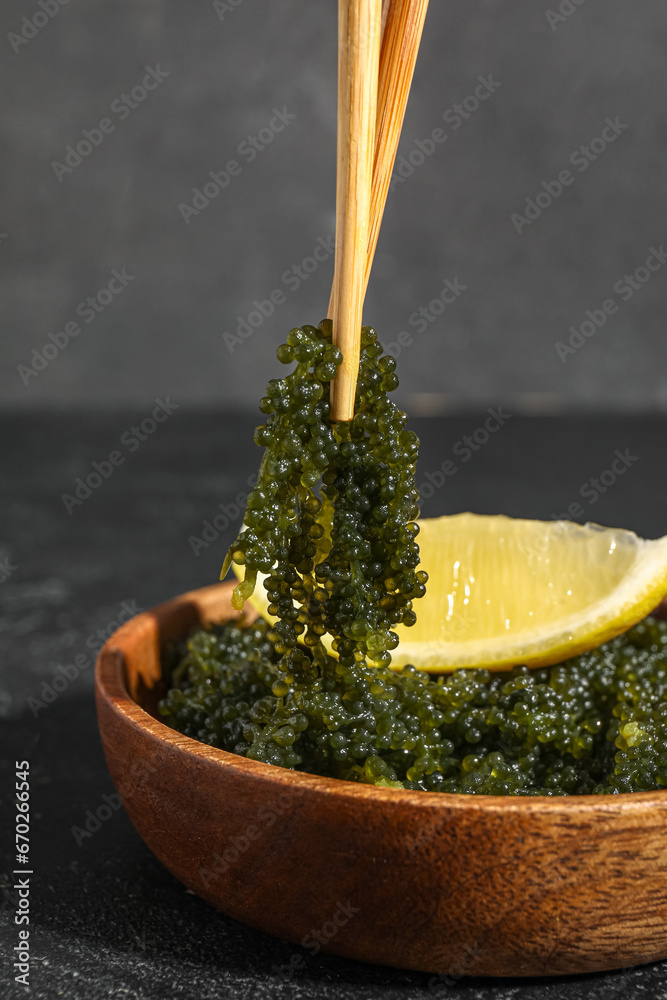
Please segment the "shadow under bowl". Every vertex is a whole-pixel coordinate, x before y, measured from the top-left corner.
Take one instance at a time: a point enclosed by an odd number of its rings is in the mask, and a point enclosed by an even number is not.
[[[96,668],[96,694],[99,725],[108,767],[131,821],[151,851],[189,889],[233,918],[283,939],[365,962],[449,975],[534,976],[581,973],[625,967],[667,958],[667,792],[548,798],[459,795],[385,789],[290,771],[218,750],[173,731],[154,716],[163,690],[161,659],[166,646],[203,623],[238,618],[229,601],[233,584],[227,582],[187,593],[132,619],[111,636],[100,653]]]

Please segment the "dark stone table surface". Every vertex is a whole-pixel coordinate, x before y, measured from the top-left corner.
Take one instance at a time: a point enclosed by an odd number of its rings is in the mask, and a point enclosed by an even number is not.
[[[435,988],[428,976],[311,954],[227,919],[183,888],[150,853],[120,809],[79,845],[73,833],[113,790],[100,747],[93,701],[93,651],[124,609],[146,608],[175,594],[216,580],[224,551],[238,522],[233,507],[254,469],[258,454],[251,443],[253,420],[247,416],[176,411],[141,440],[133,430],[150,413],[7,415],[0,419],[2,483],[0,487],[0,716],[0,872],[3,892],[0,898],[0,996],[46,998],[193,998],[387,998],[393,1000],[440,1000],[451,993],[465,1000],[612,998],[667,998],[667,963],[570,979],[526,980],[463,979]],[[667,532],[667,471],[663,462],[667,417],[509,418],[482,443],[485,412],[413,422],[423,441],[420,483],[450,458],[457,470],[422,506],[426,516],[461,510],[546,518],[565,514],[571,504],[581,503],[580,519],[627,526],[650,538]],[[32,818],[30,922],[31,968],[29,989],[14,982],[11,953],[16,943],[12,798],[15,760],[30,760]],[[62,501],[90,472],[116,450],[122,459],[79,505]],[[214,519],[222,502],[234,522],[195,556],[192,539],[202,537],[203,522]],[[80,674],[56,695],[52,683],[79,654]],[[617,450],[626,457],[623,472],[599,476],[612,467]]]

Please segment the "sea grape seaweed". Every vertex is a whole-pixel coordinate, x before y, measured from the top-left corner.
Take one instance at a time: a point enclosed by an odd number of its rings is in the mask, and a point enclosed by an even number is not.
[[[259,408],[267,415],[266,424],[257,428],[254,441],[265,448],[257,485],[249,495],[243,530],[231,547],[223,569],[223,576],[231,560],[245,567],[245,580],[236,587],[233,604],[239,610],[256,586],[257,572],[268,574],[264,582],[272,614],[279,618],[269,635],[280,655],[285,684],[313,682],[327,660],[322,637],[329,635],[342,669],[364,658],[376,665],[388,665],[398,640],[392,626],[415,624],[412,601],[425,593],[426,573],[418,570],[418,496],[414,480],[418,451],[418,437],[404,427],[408,419],[387,396],[398,384],[393,357],[384,356],[373,329],[363,327],[355,413],[351,422],[330,422],[329,390],[342,356],[331,340],[331,321],[325,320],[317,328],[309,326],[293,330],[276,354],[281,362],[296,365],[290,375],[270,381]]]
[[[548,668],[530,670],[520,665],[508,674],[462,669],[436,678],[407,666],[399,674],[390,669],[395,624],[414,624],[413,601],[424,594],[427,575],[419,569],[416,480],[417,436],[405,429],[406,417],[387,397],[397,385],[394,359],[383,355],[373,330],[364,327],[354,419],[348,423],[330,423],[329,388],[342,357],[331,341],[331,322],[293,330],[277,352],[280,362],[296,365],[291,373],[270,382],[260,408],[267,418],[254,438],[265,450],[256,487],[249,496],[243,529],[229,551],[222,575],[232,560],[244,568],[244,580],[236,587],[233,603],[240,611],[262,573],[275,623],[231,624],[202,629],[189,639],[160,710],[168,724],[197,740],[259,761],[327,776],[390,787],[473,794],[522,795],[606,794],[667,788],[667,624],[650,619],[590,653]]]
[[[508,673],[461,669],[435,678],[407,666],[399,674],[386,667],[372,668],[360,661],[344,670],[324,670],[318,681],[285,700],[281,723],[270,739],[260,740],[276,710],[275,683],[281,683],[280,656],[267,636],[270,627],[263,622],[244,627],[224,625],[195,633],[187,643],[175,682],[160,708],[166,722],[190,737],[228,751],[303,771],[371,784],[443,792],[503,795],[615,794],[667,788],[667,623],[649,618],[621,636],[588,653],[555,666],[538,669],[519,667]]]
[[[279,361],[294,368],[282,378],[270,380],[259,408],[268,418],[256,431],[255,442],[265,449],[256,486],[249,495],[242,532],[231,546],[222,571],[223,577],[232,561],[244,568],[244,579],[234,590],[233,604],[239,611],[253,592],[261,572],[271,614],[277,619],[266,634],[277,657],[277,673],[260,706],[253,708],[246,755],[292,768],[303,761],[297,743],[318,712],[325,726],[334,726],[328,692],[338,682],[349,687],[345,700],[351,701],[354,671],[388,668],[398,638],[392,626],[416,622],[413,601],[424,595],[427,574],[418,568],[418,494],[414,483],[419,441],[406,427],[407,417],[387,396],[398,386],[394,358],[384,355],[373,328],[362,328],[355,412],[351,422],[331,422],[329,388],[343,357],[332,341],[332,322],[326,319],[318,325],[293,329],[276,353]]]

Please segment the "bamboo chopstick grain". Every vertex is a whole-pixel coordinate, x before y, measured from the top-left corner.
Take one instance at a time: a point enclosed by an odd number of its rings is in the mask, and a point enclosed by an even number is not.
[[[353,129],[367,126],[367,115],[351,113],[352,61],[358,55],[357,73],[370,72],[368,61],[372,57],[368,46],[372,20],[368,20],[369,28],[362,27],[362,18],[377,17],[377,8],[373,12],[360,1],[339,1],[339,95],[336,248],[335,269],[328,314],[334,319],[334,339],[343,352],[344,361],[333,383],[332,419],[350,420],[353,414],[360,345],[359,341],[364,298],[376,249],[429,0],[383,0],[381,12],[381,37],[369,208],[367,219],[367,241],[360,298],[356,298],[357,262],[351,263],[348,258],[353,246],[359,246],[363,221],[364,181],[357,172],[356,186],[351,182],[349,152],[354,145]],[[367,155],[369,138],[365,131],[357,135]],[[348,272],[341,276],[339,268],[345,259]],[[356,32],[357,43],[355,48],[352,39]],[[357,239],[351,238],[353,228]]]
[[[383,15],[384,27],[381,46],[375,144],[367,257],[365,272],[364,293],[368,283],[376,248],[404,118],[429,0],[386,0]]]
[[[332,300],[333,338],[344,355],[332,387],[332,420],[349,420],[353,417],[358,368],[367,253],[369,240],[369,220],[376,121],[382,13],[381,0],[339,0],[338,116],[335,273]]]

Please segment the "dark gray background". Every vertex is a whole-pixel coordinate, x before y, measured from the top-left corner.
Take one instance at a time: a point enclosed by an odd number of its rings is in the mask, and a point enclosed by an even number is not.
[[[212,3],[169,0],[71,0],[15,54],[7,36],[38,10],[37,0],[7,0],[3,5],[1,84],[4,110],[3,202],[0,247],[4,285],[2,405],[11,407],[148,406],[156,395],[168,393],[182,405],[255,408],[265,382],[278,368],[273,352],[293,324],[318,321],[325,313],[332,273],[329,260],[295,292],[285,288],[280,277],[334,229],[336,5],[332,0],[242,0],[221,19]],[[394,340],[411,313],[437,296],[445,278],[459,278],[468,290],[404,350],[400,359],[401,399],[415,414],[504,404],[520,413],[579,408],[660,409],[667,407],[663,311],[667,268],[659,272],[563,365],[553,345],[611,294],[615,281],[644,263],[650,246],[665,240],[665,204],[667,6],[663,1],[586,0],[552,30],[545,13],[557,0],[435,0],[431,5],[401,145],[403,156],[442,122],[442,113],[473,91],[478,74],[492,74],[501,87],[390,196],[365,314],[385,342]],[[567,165],[571,152],[599,135],[606,117],[619,117],[629,128],[532,225],[518,235],[509,218]],[[275,105],[297,116],[188,227],[177,206],[236,154],[238,144],[267,124]],[[106,285],[113,267],[136,275],[126,290],[26,386],[16,370],[75,314],[76,304]],[[170,76],[122,122],[78,167],[58,182],[51,165],[106,115],[113,100],[142,81],[146,67],[158,64]],[[232,354],[222,337],[277,287],[288,299]]]

